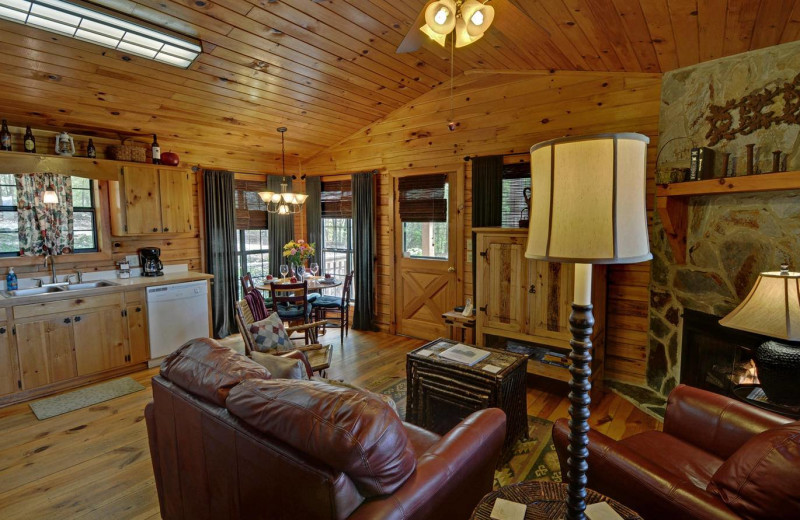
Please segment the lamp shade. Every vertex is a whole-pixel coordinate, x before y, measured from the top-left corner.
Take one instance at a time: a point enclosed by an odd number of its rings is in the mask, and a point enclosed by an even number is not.
[[[754,286],[746,298],[729,314],[720,320],[720,324],[724,326],[781,339],[792,341],[800,341],[800,273],[786,271],[777,272],[764,272],[760,274]]]
[[[651,259],[648,236],[645,193],[647,149],[649,137],[634,133],[617,133],[555,139],[534,145],[531,149],[531,213],[526,257],[546,261],[592,264],[634,263]]]
[[[488,29],[492,22],[494,17],[494,8],[477,0],[467,0],[460,6],[461,18],[465,21],[466,29],[469,35],[473,37],[479,37]]]
[[[44,192],[42,199],[42,202],[46,204],[58,204],[59,200],[56,191],[52,189],[49,189]]]
[[[426,7],[425,16],[426,25],[431,31],[440,35],[447,35],[454,29],[456,21],[456,14],[457,8],[454,0],[437,0]]]

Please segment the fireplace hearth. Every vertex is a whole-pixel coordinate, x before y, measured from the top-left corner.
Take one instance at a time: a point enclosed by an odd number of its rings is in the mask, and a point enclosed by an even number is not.
[[[736,385],[747,384],[758,384],[756,368],[752,358],[755,347],[766,339],[762,336],[726,327],[719,324],[720,317],[685,308],[683,316],[683,327],[681,357],[680,382],[720,394],[734,397],[733,390]]]

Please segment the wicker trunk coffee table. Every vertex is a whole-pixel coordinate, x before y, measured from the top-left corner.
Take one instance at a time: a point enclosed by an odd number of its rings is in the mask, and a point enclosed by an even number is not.
[[[500,498],[528,505],[524,520],[564,519],[566,509],[567,485],[562,483],[531,481],[527,481],[522,483],[505,486],[484,496],[472,514],[471,520],[490,520],[490,515],[496,499]],[[625,520],[642,520],[640,516],[632,510],[617,502],[595,491],[587,489],[586,505],[604,501]]]
[[[507,430],[503,450],[502,460],[506,460],[511,454],[514,443],[523,436],[527,438],[526,364],[527,356],[500,350],[478,347],[491,355],[472,366],[443,358],[438,354],[458,343],[451,340],[439,338],[407,354],[407,373],[408,387],[406,420],[425,429],[441,434],[446,433],[472,412],[491,407],[501,408],[507,415]],[[487,366],[500,367],[496,374],[486,370]]]

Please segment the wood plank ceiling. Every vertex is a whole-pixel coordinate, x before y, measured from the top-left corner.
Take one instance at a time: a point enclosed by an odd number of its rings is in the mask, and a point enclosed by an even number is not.
[[[394,52],[426,2],[422,0],[98,0],[94,3],[203,40],[204,54],[186,71],[68,38],[0,20],[0,114],[13,124],[99,135],[142,135],[154,133],[178,147],[219,147],[230,153],[280,153],[278,126],[287,126],[287,153],[305,160],[434,88],[446,86],[450,74],[449,51],[427,41],[420,51],[400,55]],[[493,26],[479,42],[455,51],[455,74],[472,69],[499,70],[544,69],[663,72],[715,58],[800,39],[800,1],[715,0],[494,0],[497,12]]]

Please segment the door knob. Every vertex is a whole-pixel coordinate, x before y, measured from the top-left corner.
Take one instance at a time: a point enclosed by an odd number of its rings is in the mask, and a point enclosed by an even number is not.
[[[447,271],[452,273],[456,271],[457,270],[453,267],[449,267]]]

